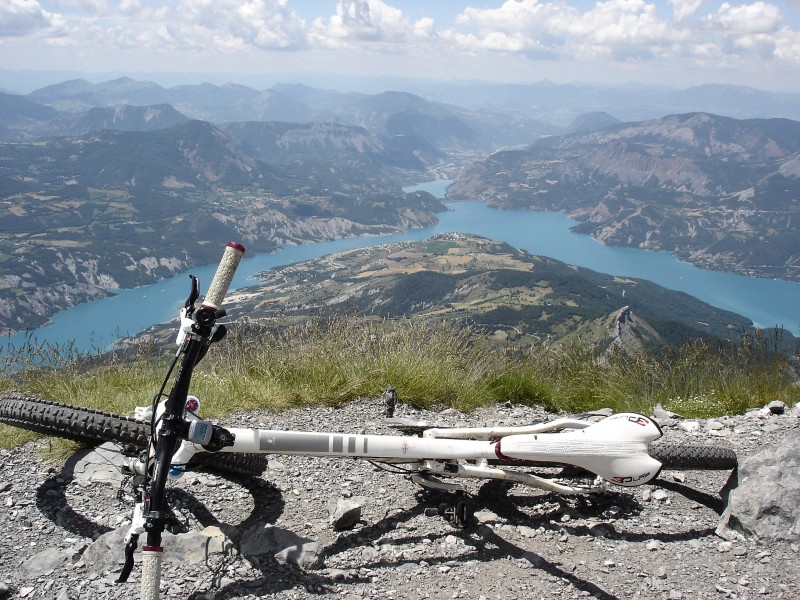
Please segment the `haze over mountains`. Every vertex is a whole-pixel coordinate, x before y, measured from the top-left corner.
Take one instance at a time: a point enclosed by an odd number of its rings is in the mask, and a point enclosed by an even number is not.
[[[215,260],[220,239],[240,239],[254,251],[271,251],[279,245],[390,231],[433,223],[444,206],[427,193],[403,194],[401,186],[433,177],[432,168],[456,180],[449,197],[479,199],[496,206],[563,210],[585,223],[580,227],[608,243],[670,250],[706,266],[792,279],[800,278],[798,238],[800,132],[798,95],[769,93],[747,88],[708,86],[681,91],[636,87],[560,86],[546,83],[524,86],[471,84],[420,85],[416,91],[388,91],[376,94],[344,93],[298,85],[279,85],[261,91],[234,84],[163,87],[151,82],[123,78],[99,84],[74,79],[23,95],[0,93],[0,295],[0,327],[16,330],[39,325],[56,309],[106,295],[108,288],[134,286]],[[711,107],[728,116],[693,112]]]

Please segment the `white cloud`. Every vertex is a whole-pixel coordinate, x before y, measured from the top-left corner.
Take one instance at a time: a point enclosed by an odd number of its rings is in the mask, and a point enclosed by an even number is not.
[[[61,19],[56,15],[43,9],[37,0],[3,0],[0,4],[0,37],[16,37],[26,36],[37,33],[56,34],[62,25]]]
[[[364,42],[382,44],[399,44],[430,39],[435,36],[435,24],[432,18],[425,17],[414,22],[407,18],[402,11],[379,0],[338,0],[335,14],[326,19],[322,17],[315,19],[310,30],[310,40],[323,47],[334,48],[348,48]]]
[[[353,69],[428,74],[435,68],[448,73],[482,71],[484,76],[503,75],[575,68],[591,73],[597,64],[635,77],[636,72],[651,76],[666,65],[678,72],[727,69],[743,80],[743,73],[792,72],[800,62],[800,37],[793,8],[800,0],[772,4],[769,0],[501,0],[480,2],[480,7],[450,2],[433,5],[395,0],[348,0],[308,2],[304,0],[0,0],[0,36],[5,68],[13,68],[12,56],[26,56],[27,64],[102,64],[105,69],[121,68],[122,63],[140,68],[217,69],[263,68],[273,50],[284,51],[280,65],[299,69],[312,64],[322,69]],[[445,30],[438,20],[446,18],[445,4],[454,7]],[[48,46],[69,46],[69,51],[45,52]],[[328,13],[312,12],[322,6]]]
[[[795,65],[800,65],[800,32],[783,29],[776,37],[776,42],[775,57],[779,59]]]
[[[563,57],[620,56],[651,54],[658,51],[659,47],[672,44],[686,35],[658,17],[655,5],[639,0],[609,0],[597,3],[589,10],[582,13],[573,7],[561,2],[540,2],[536,0],[508,0],[496,9],[466,8],[456,19],[457,24],[476,29],[475,34],[449,30],[443,33],[443,37],[456,43],[463,48],[504,51],[524,51],[530,54],[558,55]]]
[[[668,2],[673,9],[673,16],[676,21],[681,21],[695,14],[702,4],[703,4],[704,0],[668,0]]]
[[[646,3],[642,0],[609,0],[605,2],[598,2],[593,9],[585,13],[578,19],[568,24],[569,30],[573,35],[589,43],[604,46],[635,45],[658,45],[681,38],[680,32],[657,16],[655,5]]]
[[[747,56],[756,56],[763,60],[768,60],[774,55],[776,47],[776,43],[773,36],[762,34],[749,34],[738,37],[733,43],[734,50]]]
[[[752,4],[734,6],[726,2],[721,5],[717,12],[707,16],[704,20],[705,25],[710,28],[742,34],[775,33],[781,25],[782,17],[780,10],[774,5],[759,1]]]
[[[800,34],[782,25],[782,14],[777,6],[761,0],[752,3],[734,5],[727,2],[719,4],[714,12],[702,18],[697,17],[700,6],[712,0],[668,0],[673,18],[661,17],[657,4],[643,0],[601,0],[584,10],[557,0],[507,0],[496,8],[465,8],[456,18],[456,27],[442,32],[441,37],[460,51],[474,54],[491,51],[523,54],[530,58],[556,58],[564,60],[609,59],[620,62],[639,61],[656,58],[665,60],[691,58],[695,66],[731,65],[776,60],[795,63],[800,52]]]
[[[287,0],[182,0],[178,7],[167,15],[166,32],[179,47],[234,52],[257,48],[264,49],[291,49],[305,46],[304,24],[290,7]]]

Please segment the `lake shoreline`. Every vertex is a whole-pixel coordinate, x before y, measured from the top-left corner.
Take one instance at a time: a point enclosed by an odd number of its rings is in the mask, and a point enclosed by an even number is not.
[[[781,280],[754,278],[730,272],[701,269],[669,252],[606,245],[590,235],[571,231],[579,222],[560,212],[527,210],[521,211],[502,211],[476,201],[463,200],[456,202],[446,201],[447,211],[436,213],[438,224],[428,227],[414,228],[391,234],[354,236],[323,242],[282,246],[278,251],[245,256],[230,291],[239,290],[255,284],[258,273],[276,267],[312,259],[343,250],[380,245],[397,241],[427,239],[439,233],[462,232],[502,241],[536,255],[548,256],[560,261],[616,276],[646,279],[667,288],[685,292],[716,307],[745,316],[760,328],[783,327],[794,335],[800,334],[800,315],[789,309],[800,305],[800,284]],[[188,272],[201,278],[201,286],[210,280],[217,265],[204,265],[154,283],[126,290],[97,301],[81,304],[51,316],[48,325],[6,337],[3,347],[12,342],[17,348],[27,337],[48,343],[74,343],[77,348],[87,350],[107,347],[120,338],[131,337],[153,325],[173,320],[188,293]],[[403,189],[422,189],[431,193],[444,195],[448,180],[439,179]]]

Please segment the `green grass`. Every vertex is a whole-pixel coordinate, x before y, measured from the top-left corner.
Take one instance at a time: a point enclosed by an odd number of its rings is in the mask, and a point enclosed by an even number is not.
[[[277,329],[258,323],[240,322],[222,343],[215,345],[196,370],[192,390],[203,402],[203,414],[215,418],[231,412],[266,408],[280,410],[294,406],[337,405],[362,397],[380,395],[387,385],[395,386],[402,401],[421,408],[452,407],[467,411],[495,402],[540,405],[554,411],[578,412],[602,407],[650,414],[656,404],[690,418],[739,413],[778,398],[792,405],[800,398],[794,358],[770,350],[763,340],[747,340],[731,347],[714,347],[702,342],[630,356],[619,353],[608,355],[582,345],[521,347],[495,345],[467,330],[421,320],[383,321],[364,318],[313,320]],[[127,415],[138,405],[148,405],[158,390],[175,348],[160,349],[147,344],[104,355],[80,354],[73,349],[28,345],[7,356],[0,379],[0,392],[16,389],[55,401]],[[32,438],[29,434],[2,426],[0,446],[10,447]],[[54,366],[40,367],[44,358]]]

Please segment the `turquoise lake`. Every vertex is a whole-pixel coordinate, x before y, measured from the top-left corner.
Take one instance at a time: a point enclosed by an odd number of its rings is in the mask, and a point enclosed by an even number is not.
[[[424,239],[443,232],[471,233],[506,242],[534,254],[547,256],[572,264],[614,275],[647,279],[668,288],[685,292],[718,307],[744,315],[761,327],[782,326],[795,335],[800,335],[800,283],[762,279],[700,269],[676,259],[672,254],[606,246],[587,235],[571,233],[570,227],[576,223],[561,213],[524,211],[498,211],[478,202],[457,202],[449,205],[450,211],[438,214],[440,222],[432,227],[412,230],[396,235],[349,238],[328,242],[286,247],[278,253],[247,256],[243,259],[231,288],[236,289],[254,284],[258,273],[271,268],[311,259],[336,251],[406,240]],[[50,324],[28,333],[5,337],[2,346],[23,344],[26,334],[41,342],[58,343],[72,342],[81,350],[103,349],[121,336],[132,335],[153,324],[175,318],[189,291],[189,273],[199,276],[202,292],[209,285],[216,266],[208,265],[162,281],[130,290],[123,290],[114,296],[63,311],[52,317]],[[439,197],[443,196],[448,181],[440,180],[410,187],[405,190],[424,189]],[[230,240],[220,240],[220,256],[225,244]]]

